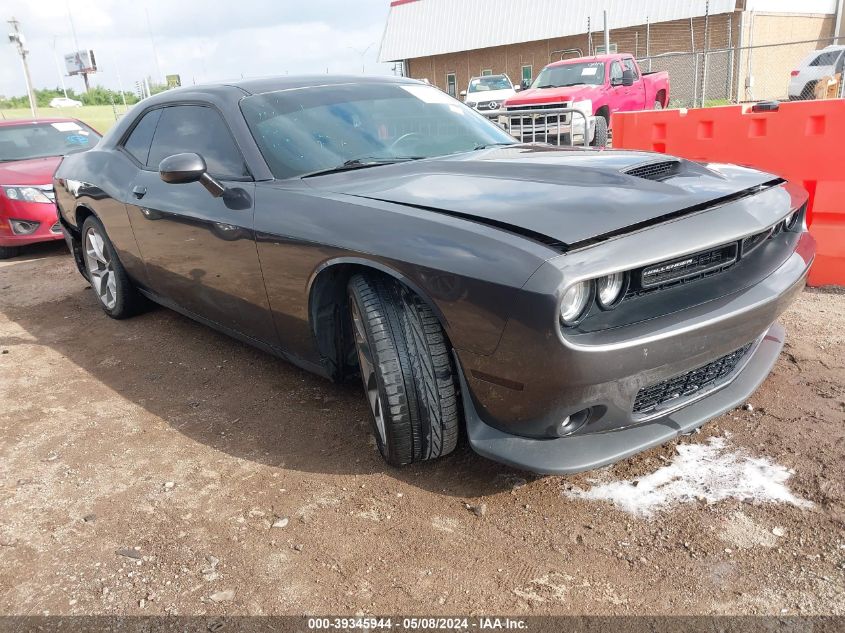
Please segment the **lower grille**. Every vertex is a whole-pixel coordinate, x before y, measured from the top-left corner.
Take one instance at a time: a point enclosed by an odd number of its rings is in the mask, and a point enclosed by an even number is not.
[[[57,221],[51,228],[50,231],[54,234],[59,234],[62,232],[62,228],[61,223]]]
[[[750,343],[735,351],[696,369],[657,384],[643,388],[638,392],[633,409],[633,414],[646,414],[669,402],[692,396],[701,391],[718,383],[734,371],[740,361],[749,351],[754,344]]]

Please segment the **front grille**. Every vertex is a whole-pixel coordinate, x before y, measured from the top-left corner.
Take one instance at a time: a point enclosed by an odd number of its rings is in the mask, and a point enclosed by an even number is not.
[[[712,272],[719,271],[734,264],[737,260],[738,243],[732,243],[717,248],[693,254],[647,267],[640,272],[640,287],[646,290],[658,287],[664,287],[669,284],[680,282]]]
[[[773,233],[773,229],[770,228],[765,231],[756,234],[745,238],[742,242],[742,255],[745,256],[749,254],[768,239]]]
[[[501,101],[484,101],[477,104],[476,108],[481,111],[488,110],[494,110],[492,111],[498,110],[501,106]]]
[[[714,386],[731,374],[735,369],[740,361],[751,349],[753,343],[750,343],[735,351],[698,368],[657,384],[642,388],[638,393],[635,400],[633,410],[633,414],[643,414],[648,413],[667,403],[690,397],[709,387]]]
[[[547,103],[536,105],[516,105],[507,107],[506,109],[515,111],[520,110],[540,110],[560,108],[566,108],[570,106],[569,102],[564,102],[562,103]]]
[[[628,175],[645,179],[657,181],[663,180],[672,176],[676,175],[680,172],[681,164],[679,161],[660,161],[645,164],[623,171]]]

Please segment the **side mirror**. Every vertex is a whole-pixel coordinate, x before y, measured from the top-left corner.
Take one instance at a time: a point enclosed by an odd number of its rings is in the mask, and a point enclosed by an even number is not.
[[[467,92],[468,91],[464,90],[460,92],[460,96],[462,97],[466,97],[467,96]]]
[[[634,85],[634,76],[631,70],[627,69],[623,71],[622,81],[622,85],[627,87]]]
[[[165,182],[171,184],[183,184],[195,182],[200,182],[209,192],[213,197],[221,197],[225,191],[225,187],[218,181],[207,173],[207,167],[204,159],[197,153],[181,153],[167,157],[160,162],[159,169],[160,178]]]

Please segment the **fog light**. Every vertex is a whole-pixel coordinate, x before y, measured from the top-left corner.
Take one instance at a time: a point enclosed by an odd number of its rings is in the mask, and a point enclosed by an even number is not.
[[[559,437],[565,437],[570,436],[582,429],[587,423],[590,417],[590,409],[586,409],[566,417],[557,425],[556,432]]]
[[[33,221],[9,219],[9,222],[12,232],[17,235],[27,235],[36,231],[40,224],[39,222]]]

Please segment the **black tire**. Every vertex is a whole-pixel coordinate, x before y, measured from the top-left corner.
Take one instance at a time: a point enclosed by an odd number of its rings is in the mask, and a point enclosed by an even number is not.
[[[19,247],[8,247],[0,246],[0,259],[8,259],[17,256],[19,253]]]
[[[596,147],[605,147],[608,143],[608,127],[607,120],[602,116],[600,115],[595,118],[595,130],[593,139],[590,145]]]
[[[800,100],[814,100],[817,83],[816,81],[808,82],[802,90],[799,97]]]
[[[457,443],[461,418],[458,401],[457,378],[447,338],[438,319],[424,302],[394,280],[380,276],[359,274],[351,277],[348,287],[352,325],[362,378],[373,416],[373,425],[379,450],[386,461],[395,467],[438,458],[453,452]],[[380,430],[377,407],[381,408],[382,416]]]
[[[134,315],[141,311],[145,304],[144,300],[131,281],[122,265],[101,221],[96,217],[92,215],[84,221],[81,232],[81,247],[86,276],[92,287],[103,311],[109,316],[115,319],[123,319]],[[92,264],[87,252],[89,234],[93,231],[103,239],[103,250],[111,266],[111,270],[106,274],[114,276],[113,305],[108,305],[98,290],[98,281],[91,269]]]

